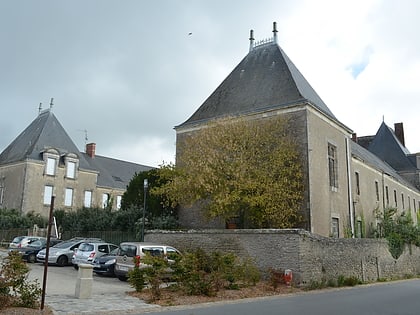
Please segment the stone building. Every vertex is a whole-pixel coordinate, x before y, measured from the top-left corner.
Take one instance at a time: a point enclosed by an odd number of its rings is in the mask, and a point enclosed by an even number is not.
[[[305,190],[302,211],[304,222],[302,227],[308,231],[325,236],[341,237],[348,236],[361,236],[367,233],[370,227],[376,227],[379,222],[375,213],[389,207],[397,207],[399,211],[411,212],[414,220],[420,207],[419,176],[419,155],[409,153],[404,144],[402,124],[397,124],[396,133],[383,123],[377,134],[370,137],[358,139],[351,129],[342,123],[331,111],[277,43],[276,23],[273,23],[273,38],[256,42],[251,30],[249,52],[227,77],[193,114],[183,123],[175,127],[177,138],[177,149],[185,136],[204,127],[212,120],[224,117],[242,117],[264,121],[265,118],[288,117],[293,123],[292,127],[298,135],[298,145],[304,165]],[[179,214],[182,226],[192,228],[225,228],[224,222],[205,220],[199,207],[190,208],[182,208]]]
[[[110,205],[114,210],[119,208],[122,196],[135,173],[150,170],[151,167],[101,156],[95,154],[96,144],[90,143],[86,145],[86,152],[80,152],[53,113],[51,109],[40,111],[38,116],[0,155],[0,208],[17,209],[23,214],[31,212],[38,213],[47,218],[51,202],[51,197],[55,195],[54,209],[75,210],[84,207],[104,207]]]

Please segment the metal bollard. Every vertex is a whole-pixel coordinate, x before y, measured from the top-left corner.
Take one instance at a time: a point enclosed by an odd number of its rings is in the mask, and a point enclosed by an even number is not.
[[[93,277],[92,276],[93,266],[89,264],[80,264],[79,267],[78,271],[78,275],[76,284],[75,293],[76,298],[82,299],[86,299],[91,298],[92,292]]]

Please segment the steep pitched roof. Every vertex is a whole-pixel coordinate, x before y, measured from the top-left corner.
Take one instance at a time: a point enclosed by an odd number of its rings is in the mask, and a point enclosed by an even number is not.
[[[385,161],[379,158],[374,154],[358,144],[353,141],[350,141],[351,145],[351,150],[352,156],[356,157],[368,165],[379,171],[383,172],[394,178],[397,181],[407,186],[417,190],[414,186],[397,173],[398,172]]]
[[[97,155],[91,157],[87,154],[79,151],[58,120],[50,110],[44,110],[0,155],[0,165],[18,162],[28,160],[43,160],[42,153],[46,148],[53,148],[58,150],[61,155],[72,153],[76,154],[79,158],[79,168],[98,173],[97,186],[125,189],[134,175],[134,174],[152,169],[152,167],[101,156]]]
[[[395,170],[400,171],[406,171],[415,169],[415,167],[408,156],[410,153],[398,139],[395,134],[393,130],[387,126],[383,121],[372,141],[368,146],[368,150],[387,163],[392,166]]]
[[[304,102],[309,103],[332,119],[337,121],[337,119],[281,48],[273,41],[253,48],[190,118],[178,127],[189,124],[197,123],[214,118],[258,112],[274,108],[287,107]]]
[[[0,164],[12,163],[29,159],[34,160],[41,160],[43,151],[48,148],[56,148],[62,156],[67,153],[73,153],[77,154],[79,151],[51,110],[45,110],[39,114],[35,120],[0,154]],[[81,168],[89,168],[89,165],[84,157],[79,155],[79,164]]]
[[[102,187],[106,187],[117,188],[125,190],[131,179],[133,178],[134,174],[139,173],[144,171],[148,171],[152,169],[152,167],[147,166],[129,162],[106,157],[96,155],[93,159],[85,153],[80,153],[86,157],[87,162],[88,161],[91,168],[92,169],[98,172],[97,185]]]

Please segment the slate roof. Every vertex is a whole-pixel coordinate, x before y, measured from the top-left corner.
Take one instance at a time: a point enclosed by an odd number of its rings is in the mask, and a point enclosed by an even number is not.
[[[351,151],[352,155],[362,161],[366,164],[377,170],[385,173],[392,177],[397,181],[413,189],[418,190],[415,187],[401,176],[399,174],[396,170],[383,160],[374,154],[353,141],[350,141],[351,145]]]
[[[400,142],[392,129],[383,122],[382,123],[376,134],[373,139],[368,146],[368,150],[387,163],[391,166],[397,171],[412,171],[416,169],[412,162],[408,156],[410,153],[406,147]]]
[[[39,114],[35,120],[0,154],[0,165],[21,161],[30,160],[42,160],[42,152],[48,148],[54,148],[58,150],[61,156],[68,153],[74,153],[78,155],[80,159],[79,163],[81,168],[89,169],[89,165],[82,155],[81,157],[78,149],[65,130],[55,116],[50,110],[45,110]]]
[[[49,110],[45,110],[39,114],[37,118],[0,154],[0,165],[3,165],[28,160],[42,160],[42,152],[48,148],[53,148],[58,150],[61,156],[70,153],[76,154],[79,158],[79,168],[98,173],[97,186],[125,189],[134,174],[152,169],[152,167],[96,155],[92,158],[84,152],[80,152],[53,113]]]
[[[139,173],[145,171],[151,170],[152,167],[142,165],[130,162],[115,159],[97,155],[93,158],[89,157],[86,153],[81,153],[89,163],[92,169],[98,172],[97,185],[103,187],[117,188],[125,190],[130,181],[133,177],[135,173]]]
[[[253,48],[189,119],[176,128],[186,125],[203,122],[210,119],[264,111],[270,109],[287,107],[302,103],[307,102],[335,121],[339,122],[334,115],[281,48],[274,41],[269,43]]]

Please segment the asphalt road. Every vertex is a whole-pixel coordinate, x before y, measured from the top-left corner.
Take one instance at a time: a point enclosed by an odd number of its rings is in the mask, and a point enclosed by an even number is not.
[[[300,315],[304,314],[315,315],[356,315],[416,315],[420,314],[420,279],[410,280],[359,286],[351,288],[335,289],[311,292],[289,296],[249,300],[240,302],[217,304],[209,304],[205,306],[184,308],[184,309],[173,309],[156,312],[148,312],[148,314],[171,315],[214,315],[218,314],[241,315],[253,315],[257,314],[266,315],[278,315],[282,314],[293,315]]]
[[[273,315],[285,314],[290,315],[306,314],[315,315],[327,315],[331,314],[348,315],[420,315],[420,279],[390,282],[346,288],[315,291],[294,295],[228,302],[166,308],[154,308],[135,299],[131,300],[124,300],[126,291],[132,291],[127,282],[122,282],[115,278],[103,277],[94,275],[92,290],[95,296],[88,300],[82,300],[74,299],[78,271],[71,267],[65,267],[49,266],[46,290],[50,300],[54,297],[59,299],[53,301],[53,305],[56,309],[63,308],[55,314],[68,314],[72,312],[92,310],[99,304],[106,304],[99,311],[110,311],[114,310],[120,314],[152,314],[167,315],[171,314],[182,315],[214,315],[218,314],[241,315],[252,315],[256,314]],[[44,266],[40,264],[30,264],[31,268],[29,279],[37,279],[42,284]],[[0,251],[0,257],[6,253]],[[82,305],[82,302],[91,304]]]

